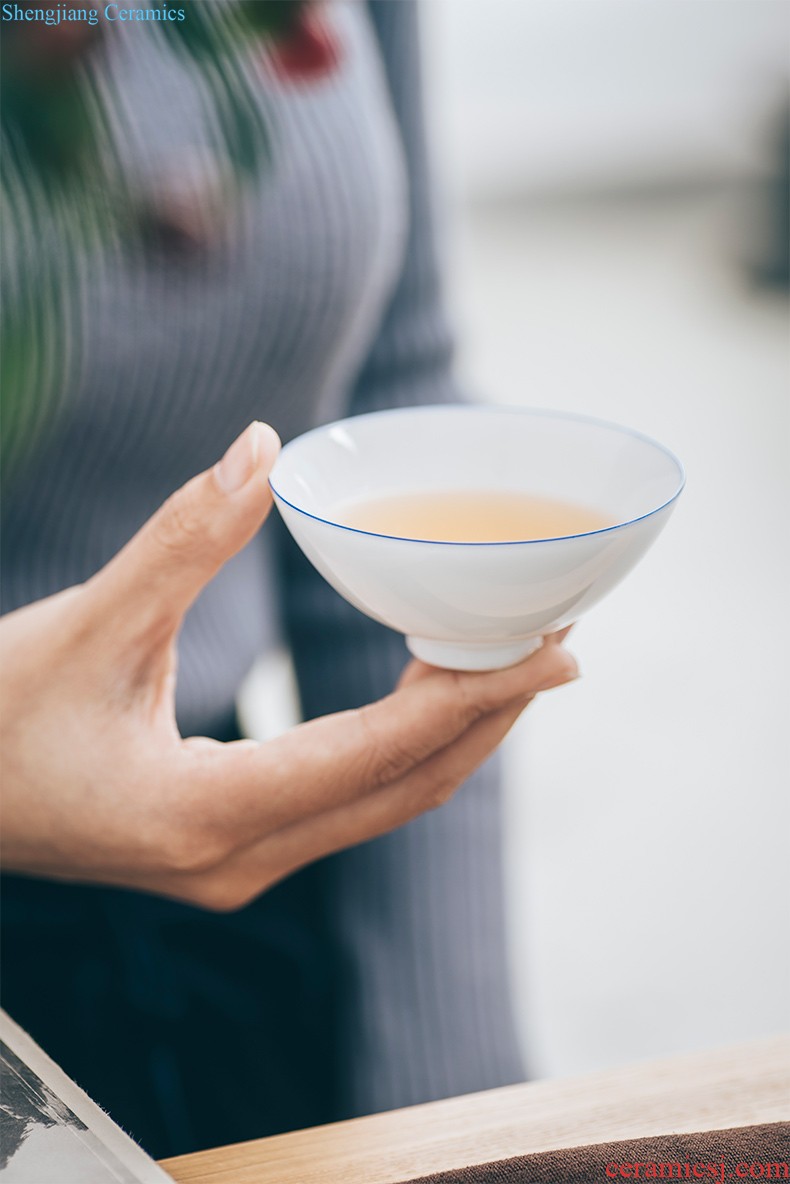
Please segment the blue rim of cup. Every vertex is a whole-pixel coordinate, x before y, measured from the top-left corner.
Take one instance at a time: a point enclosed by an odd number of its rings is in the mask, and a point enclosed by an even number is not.
[[[283,453],[293,444],[315,434],[328,432],[337,427],[375,417],[394,416],[404,414],[416,415],[438,411],[472,413],[489,412],[570,420],[612,430],[650,445],[660,451],[674,463],[679,473],[679,484],[671,497],[653,509],[634,518],[590,531],[541,539],[469,541],[425,539],[387,534],[362,529],[316,515],[293,503],[277,490],[270,477],[268,483],[276,499],[303,516],[331,527],[351,533],[394,541],[452,547],[507,547],[559,542],[608,534],[646,520],[671,506],[682,493],[686,483],[686,474],[683,464],[673,451],[645,433],[614,422],[573,412],[555,411],[551,409],[514,407],[482,404],[457,404],[448,403],[391,408],[340,419],[311,429],[295,438],[283,447]]]

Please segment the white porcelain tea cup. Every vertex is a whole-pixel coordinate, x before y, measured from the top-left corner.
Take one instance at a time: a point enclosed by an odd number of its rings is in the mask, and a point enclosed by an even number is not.
[[[542,636],[572,623],[610,591],[642,557],[664,527],[685,484],[682,464],[668,449],[648,437],[624,427],[576,415],[487,406],[449,405],[390,410],[354,417],[308,431],[284,446],[269,481],[279,510],[294,539],[324,578],[358,610],[406,635],[408,649],[424,662],[441,667],[468,670],[497,669],[520,661],[540,645]],[[580,504],[600,512],[614,525],[560,538],[503,542],[437,542],[379,534],[343,525],[343,510],[353,502],[396,495],[459,490],[531,494]]]

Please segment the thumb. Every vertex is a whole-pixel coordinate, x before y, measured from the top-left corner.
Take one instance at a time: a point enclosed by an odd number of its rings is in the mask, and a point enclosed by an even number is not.
[[[279,437],[272,427],[256,421],[250,424],[211,470],[205,471],[176,491],[91,583],[93,593],[106,602],[106,610],[135,623],[135,627],[158,624],[175,629],[197,595],[223,565],[251,539],[265,519],[273,503],[267,479],[280,448]]]

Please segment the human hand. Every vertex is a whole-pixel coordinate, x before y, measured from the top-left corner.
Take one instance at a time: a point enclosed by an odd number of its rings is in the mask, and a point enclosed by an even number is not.
[[[520,665],[492,673],[448,673],[412,661],[394,692],[375,704],[305,723],[264,744],[247,740],[224,744],[202,737],[180,738],[174,715],[175,641],[183,616],[206,582],[257,532],[272,504],[267,478],[280,444],[268,426],[253,423],[215,468],[198,476],[173,495],[111,562],[89,581],[6,616],[0,623],[0,722],[4,760],[3,855],[6,869],[45,877],[120,885],[173,897],[216,910],[236,909],[300,866],[391,829],[444,802],[496,746],[536,693],[576,678],[576,663],[555,637]]]

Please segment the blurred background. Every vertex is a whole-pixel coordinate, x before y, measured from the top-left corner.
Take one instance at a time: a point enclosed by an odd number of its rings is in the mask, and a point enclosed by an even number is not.
[[[632,575],[579,625],[571,640],[585,677],[534,704],[507,743],[509,922],[522,1038],[531,1076],[566,1075],[771,1035],[790,1027],[790,894],[787,888],[789,635],[785,602],[790,573],[790,412],[790,322],[788,318],[788,146],[790,5],[778,0],[423,0],[425,72],[449,303],[458,329],[460,371],[473,397],[500,403],[576,411],[620,422],[655,436],[680,455],[689,481],[667,531]],[[241,712],[254,735],[288,726],[288,663],[285,657],[249,682]]]
[[[526,1060],[532,1077],[563,1076],[766,1036],[790,1027],[790,895],[787,884],[787,838],[790,834],[788,645],[790,370],[788,245],[790,192],[790,0],[422,0],[427,100],[449,303],[458,331],[460,374],[472,397],[497,403],[579,412],[629,425],[669,445],[687,465],[688,484],[669,527],[635,572],[578,627],[571,641],[586,677],[536,702],[505,745],[507,808],[507,893],[514,988]],[[129,203],[151,250],[222,238],[223,163],[209,158],[209,170],[159,194]],[[242,693],[241,713],[247,732],[263,737],[293,723],[296,704],[288,657],[282,655],[257,667]],[[51,360],[32,353],[19,333],[18,374],[48,383]],[[231,164],[255,166],[243,122]],[[19,298],[23,321],[50,313]],[[36,289],[39,274],[19,264],[18,273]]]
[[[789,6],[772,0],[486,0],[426,0],[423,6],[433,145],[450,228],[445,245],[449,292],[459,330],[462,374],[475,396],[499,402],[571,410],[617,420],[656,436],[675,450],[688,468],[688,485],[669,528],[635,573],[579,626],[572,642],[586,677],[536,705],[509,745],[509,878],[514,967],[525,1048],[534,1075],[570,1074],[652,1056],[719,1045],[780,1031],[790,1023],[790,920],[786,870],[788,742],[787,624],[790,343],[786,282]]]

